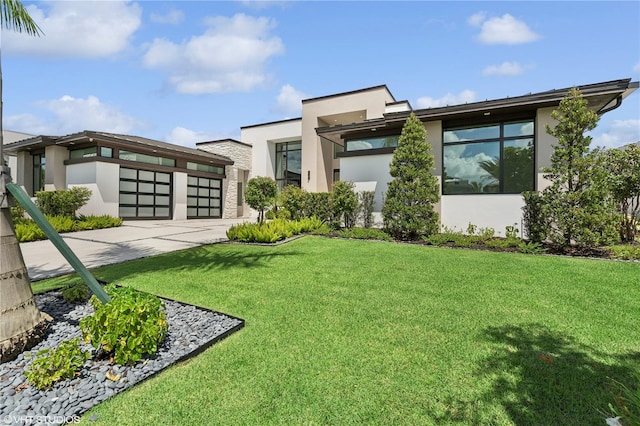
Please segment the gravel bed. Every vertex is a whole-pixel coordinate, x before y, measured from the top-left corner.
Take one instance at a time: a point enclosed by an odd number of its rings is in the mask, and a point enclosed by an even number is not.
[[[51,292],[34,296],[38,308],[53,317],[45,339],[31,350],[22,354],[15,360],[0,365],[0,424],[62,424],[76,421],[79,416],[102,401],[137,384],[173,364],[199,353],[207,347],[243,327],[243,320],[213,311],[164,299],[169,328],[165,338],[156,354],[132,366],[121,366],[105,360],[89,360],[84,364],[80,375],[73,379],[59,382],[46,391],[40,391],[28,383],[23,373],[31,361],[25,354],[36,354],[38,350],[57,347],[60,342],[82,336],[79,327],[79,320],[93,313],[93,308],[88,302],[84,304],[70,304],[65,301],[59,292]],[[109,380],[105,374],[121,375],[118,381]],[[89,350],[93,356],[96,351],[91,345],[83,345],[83,349]]]

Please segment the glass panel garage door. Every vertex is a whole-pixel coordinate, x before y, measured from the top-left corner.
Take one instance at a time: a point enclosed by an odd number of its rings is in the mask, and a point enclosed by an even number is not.
[[[158,172],[125,168],[120,167],[119,200],[119,216],[126,219],[171,219],[172,177],[171,173]]]
[[[187,197],[187,218],[220,218],[222,211],[222,181],[219,179],[215,179],[192,176],[188,176]]]

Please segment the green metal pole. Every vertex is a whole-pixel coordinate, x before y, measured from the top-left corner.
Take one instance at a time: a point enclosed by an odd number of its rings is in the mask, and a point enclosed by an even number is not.
[[[110,298],[97,281],[53,227],[42,213],[20,186],[13,183],[7,183],[6,187],[8,190],[18,202],[27,212],[58,250],[65,258],[92,291],[102,303],[110,302]]]

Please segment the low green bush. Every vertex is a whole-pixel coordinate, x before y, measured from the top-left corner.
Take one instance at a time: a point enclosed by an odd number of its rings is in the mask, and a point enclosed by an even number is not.
[[[102,215],[98,216],[94,215],[88,215],[84,216],[80,216],[76,221],[75,230],[82,230],[101,229],[121,226],[123,222],[122,218],[115,217],[107,215]]]
[[[527,242],[523,241],[518,244],[518,249],[521,253],[526,254],[542,254],[546,252],[546,249],[540,243],[534,242]]]
[[[36,192],[36,204],[45,215],[52,216],[64,216],[75,217],[77,210],[84,206],[91,197],[92,191],[85,187],[76,186],[66,190],[46,191],[42,191]]]
[[[122,225],[122,219],[105,215],[97,216],[92,215],[88,216],[81,216],[74,221],[70,216],[45,216],[56,231],[59,233],[71,232],[76,231],[117,227]],[[46,235],[33,220],[25,218],[13,221],[17,238],[19,242],[26,242],[47,239]]]
[[[349,229],[344,229],[337,231],[337,235],[342,238],[359,239],[374,240],[391,241],[394,239],[382,230],[374,228],[367,228],[356,227]]]
[[[69,216],[47,216],[46,218],[55,230],[59,233],[63,233],[75,231],[75,221]]]
[[[26,369],[24,374],[27,379],[32,385],[41,390],[48,389],[55,383],[61,380],[74,378],[85,362],[90,358],[90,354],[80,348],[80,338],[62,342],[57,348],[53,349],[49,348],[38,351],[33,361]]]
[[[614,258],[626,260],[640,260],[640,245],[616,245],[607,247],[608,250]]]
[[[157,352],[158,346],[163,340],[168,329],[168,324],[164,307],[164,302],[156,296],[126,287],[117,287],[108,284],[104,289],[111,298],[110,302],[104,304],[93,295],[90,300],[96,312],[80,321],[80,327],[85,341],[113,356],[116,363],[121,364],[135,364],[145,355],[151,355]]]
[[[72,284],[61,290],[62,295],[65,301],[71,303],[82,302],[87,300],[90,294],[88,286],[83,282],[76,282]]]
[[[30,220],[25,220],[20,222],[14,223],[16,237],[19,242],[26,242],[46,239],[47,237],[38,225],[34,221]]]
[[[315,217],[301,219],[297,221],[290,221],[283,219],[276,219],[262,224],[256,223],[244,223],[231,226],[227,231],[226,236],[232,241],[263,243],[272,243],[304,233],[312,233],[316,231],[324,232],[323,227],[328,232],[323,222]]]

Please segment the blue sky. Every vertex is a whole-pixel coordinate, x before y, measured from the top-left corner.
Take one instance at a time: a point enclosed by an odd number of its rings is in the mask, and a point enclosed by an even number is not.
[[[640,2],[506,2],[360,1],[340,2],[318,1],[55,1],[22,1],[46,35],[38,39],[2,30],[2,60],[5,129],[35,134],[60,135],[86,130],[132,134],[189,146],[204,140],[241,137],[239,127],[300,116],[300,100],[385,84],[398,100],[409,100],[414,108],[480,101],[625,78],[640,80]],[[597,129],[592,132],[596,145],[617,146],[640,140],[640,89],[617,109],[603,116]]]

